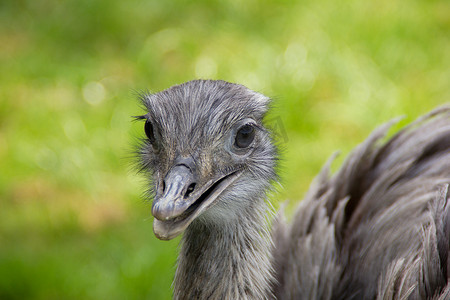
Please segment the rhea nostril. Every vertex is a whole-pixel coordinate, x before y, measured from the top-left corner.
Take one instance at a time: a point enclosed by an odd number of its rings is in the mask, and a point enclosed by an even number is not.
[[[197,183],[193,183],[189,185],[184,196],[185,199],[189,197],[190,194],[194,191],[196,184]]]
[[[164,194],[166,185],[165,183],[165,180],[163,180],[162,185],[162,191]]]

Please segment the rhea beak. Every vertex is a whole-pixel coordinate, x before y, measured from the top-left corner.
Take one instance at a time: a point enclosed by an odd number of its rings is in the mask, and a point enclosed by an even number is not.
[[[169,240],[174,238],[183,232],[195,219],[199,215],[210,207],[222,192],[240,176],[240,172],[236,171],[217,178],[212,179],[202,186],[198,188],[196,178],[191,169],[183,164],[173,166],[164,179],[164,187],[163,192],[155,197],[152,208],[152,213],[154,217],[153,230],[157,238],[164,240]]]

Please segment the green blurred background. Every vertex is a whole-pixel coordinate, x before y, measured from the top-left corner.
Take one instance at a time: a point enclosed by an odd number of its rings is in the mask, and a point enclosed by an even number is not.
[[[146,90],[155,91],[195,78],[209,78],[241,83],[274,98],[275,107],[268,118],[268,125],[278,128],[282,156],[280,193],[272,197],[275,204],[291,198],[291,210],[302,197],[312,179],[326,159],[338,148],[343,153],[334,165],[335,170],[345,155],[376,126],[396,116],[406,116],[397,128],[450,99],[450,6],[448,1],[396,0],[362,1],[358,0],[248,1],[166,1],[70,0],[14,1],[2,0],[0,7],[0,299],[170,299],[178,241],[162,242],[153,237],[150,204],[140,197],[146,181],[131,168],[132,147],[136,138],[143,135],[143,123],[132,123],[130,116],[142,114],[136,99],[137,92]]]

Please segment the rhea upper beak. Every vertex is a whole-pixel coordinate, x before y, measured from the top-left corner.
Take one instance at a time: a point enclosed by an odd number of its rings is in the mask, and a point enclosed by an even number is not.
[[[155,218],[153,228],[155,235],[160,239],[165,240],[169,240],[177,236],[184,231],[197,216],[206,210],[223,191],[227,187],[239,177],[240,172],[236,171],[228,174],[216,177],[208,181],[198,188],[197,179],[193,170],[193,164],[176,164],[169,170],[164,179],[163,190],[161,194],[155,197],[152,208],[152,213]]]
[[[196,183],[193,175],[190,169],[183,165],[179,165],[172,168],[165,177],[163,187],[163,194],[159,197],[155,198],[152,209],[152,213],[154,217],[162,221],[172,220],[182,214],[190,206],[190,201],[186,201],[190,193],[194,190]]]

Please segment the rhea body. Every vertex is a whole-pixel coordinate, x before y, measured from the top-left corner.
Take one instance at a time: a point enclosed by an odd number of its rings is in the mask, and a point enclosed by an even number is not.
[[[270,227],[270,213],[265,196],[276,177],[275,171],[277,155],[270,133],[262,123],[270,102],[268,98],[243,86],[222,81],[196,80],[172,87],[162,92],[141,96],[147,113],[139,118],[145,120],[145,137],[139,149],[143,171],[148,171],[150,191],[154,198],[152,208],[154,233],[159,239],[169,240],[183,233],[174,284],[174,299],[342,299],[425,299],[450,297],[449,270],[450,207],[447,203],[450,178],[450,108],[440,108],[400,132],[383,145],[379,142],[391,124],[380,127],[364,142],[356,148],[336,174],[330,177],[327,164],[312,185],[306,197],[300,204],[291,224],[287,224],[280,211]]]

